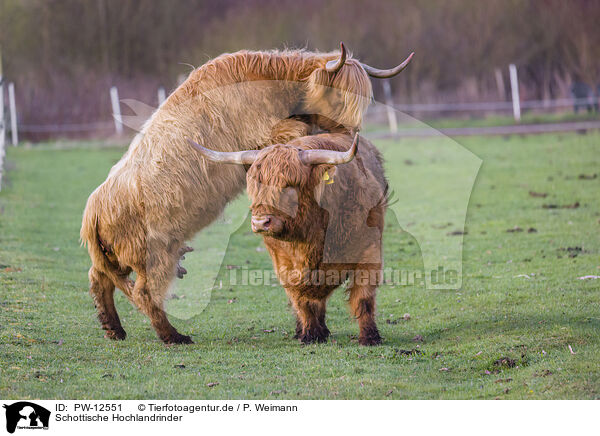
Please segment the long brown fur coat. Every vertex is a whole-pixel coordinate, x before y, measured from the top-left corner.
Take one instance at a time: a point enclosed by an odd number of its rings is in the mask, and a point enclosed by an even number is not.
[[[188,78],[157,110],[134,139],[125,155],[111,170],[106,180],[89,197],[83,216],[81,239],[87,246],[92,262],[90,273],[90,291],[98,310],[99,318],[108,337],[119,339],[126,338],[113,303],[114,286],[120,288],[135,305],[150,318],[160,338],[169,343],[191,342],[191,338],[179,334],[168,321],[163,309],[163,302],[170,282],[174,276],[184,242],[213,221],[245,185],[245,169],[237,166],[219,166],[202,160],[185,142],[188,137],[217,151],[257,149],[276,142],[285,142],[308,133],[310,129],[303,123],[285,120],[297,114],[317,114],[349,130],[358,128],[372,96],[370,79],[357,61],[350,58],[337,74],[330,74],[324,68],[327,61],[336,59],[338,53],[315,53],[304,51],[242,52],[220,56],[192,72]],[[138,275],[135,284],[128,276],[133,270]]]

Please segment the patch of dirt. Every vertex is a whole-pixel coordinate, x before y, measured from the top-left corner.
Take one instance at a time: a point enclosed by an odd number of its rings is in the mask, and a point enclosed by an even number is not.
[[[599,176],[595,173],[590,175],[583,174],[579,174],[578,179],[581,180],[592,180],[597,178]]]
[[[411,319],[411,315],[407,313],[405,313],[402,318],[396,319],[387,319],[386,322],[387,324],[394,325],[398,324],[403,321],[408,321]]]
[[[547,209],[575,209],[580,207],[580,203],[578,201],[572,204],[563,205],[551,204],[546,204],[542,205],[542,208]]]
[[[577,246],[572,247],[560,248],[557,250],[560,252],[566,252],[570,258],[574,258],[578,256],[580,254],[584,254],[588,252],[583,249],[584,248]]]
[[[493,362],[493,365],[499,367],[509,368],[513,368],[516,366],[516,362],[514,359],[507,357],[501,357],[501,358]]]
[[[535,377],[545,377],[553,375],[553,374],[550,370],[546,369],[545,369],[538,373],[537,372],[532,375]]]
[[[506,383],[511,382],[514,380],[511,378],[508,378],[504,379],[499,379],[495,380],[495,383]]]
[[[546,193],[541,193],[533,191],[529,191],[529,195],[532,197],[537,198],[546,198],[548,194]]]
[[[523,229],[517,226],[514,227],[510,229],[509,229],[505,231],[511,233],[522,232],[523,230]]]
[[[419,350],[415,349],[411,350],[399,349],[394,349],[395,354],[398,355],[416,355],[421,354],[423,353]]]
[[[467,233],[469,232],[465,231],[456,230],[448,233],[447,232],[447,236],[455,236],[464,235],[469,234]]]
[[[177,300],[183,298],[173,293],[168,295],[167,294],[166,300]]]

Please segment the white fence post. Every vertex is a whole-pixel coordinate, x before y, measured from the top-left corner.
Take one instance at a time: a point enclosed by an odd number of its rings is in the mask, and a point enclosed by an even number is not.
[[[14,84],[12,81],[8,86],[8,91],[9,103],[11,126],[11,131],[12,145],[17,147],[18,141],[17,118],[15,95]]]
[[[513,108],[513,112],[515,121],[520,122],[521,118],[521,109],[520,104],[519,89],[517,73],[517,69],[514,64],[510,64],[509,68],[511,87],[511,91]]]
[[[116,86],[112,86],[110,90],[111,101],[114,120],[116,133],[120,136],[123,132],[123,128],[122,119],[119,100],[118,91]]]
[[[158,105],[160,106],[165,101],[166,97],[166,95],[165,88],[161,86],[161,87],[158,88],[158,94],[157,92],[158,98]]]
[[[397,133],[398,127],[397,119],[395,111],[393,107],[393,103],[391,87],[389,80],[383,80],[382,83],[386,105],[386,109],[390,131],[393,133]]]
[[[4,111],[4,87],[3,83],[2,62],[2,50],[0,45],[0,191],[2,186],[3,164],[5,153],[5,134]]]

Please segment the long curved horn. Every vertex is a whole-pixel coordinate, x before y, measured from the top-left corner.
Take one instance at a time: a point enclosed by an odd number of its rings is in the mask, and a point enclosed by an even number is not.
[[[197,149],[200,153],[204,157],[211,161],[216,162],[234,164],[246,164],[251,165],[255,160],[259,154],[259,150],[248,150],[236,152],[221,152],[209,149],[208,149],[193,141],[188,139],[189,143]]]
[[[341,69],[344,64],[346,60],[347,54],[344,43],[340,41],[340,48],[341,52],[340,57],[336,60],[332,60],[327,62],[326,65],[326,71],[330,73],[336,73]]]
[[[389,78],[394,76],[398,74],[405,69],[410,62],[415,52],[412,52],[402,63],[394,68],[390,69],[386,69],[382,70],[374,68],[366,64],[361,63],[362,66],[369,75],[369,76],[377,78]]]
[[[353,144],[348,151],[344,152],[329,150],[318,149],[312,150],[305,150],[301,151],[300,156],[302,162],[308,165],[328,164],[335,165],[347,163],[353,160],[358,150],[359,137],[358,132],[354,138]]]

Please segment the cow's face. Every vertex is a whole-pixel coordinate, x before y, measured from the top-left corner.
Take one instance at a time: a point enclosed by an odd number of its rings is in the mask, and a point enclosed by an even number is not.
[[[283,145],[274,145],[262,151],[247,173],[247,191],[251,201],[252,218],[251,223],[253,232],[272,237],[287,240],[294,240],[305,236],[307,218],[316,216],[318,205],[314,196],[315,178],[319,166],[308,165],[302,162],[299,156],[300,150],[296,148]]]
[[[315,223],[322,224],[323,211],[319,207],[320,198],[325,184],[331,182],[336,166],[353,160],[357,151],[359,138],[357,133],[350,148],[345,151],[339,151],[340,141],[349,142],[346,135],[331,135],[325,143],[318,135],[299,138],[305,148],[296,147],[293,141],[286,145],[280,144],[273,145],[262,150],[250,150],[235,152],[220,152],[208,149],[192,141],[188,141],[207,159],[214,162],[230,164],[250,165],[247,175],[247,191],[251,200],[252,220],[252,230],[263,235],[286,240],[306,240]]]

